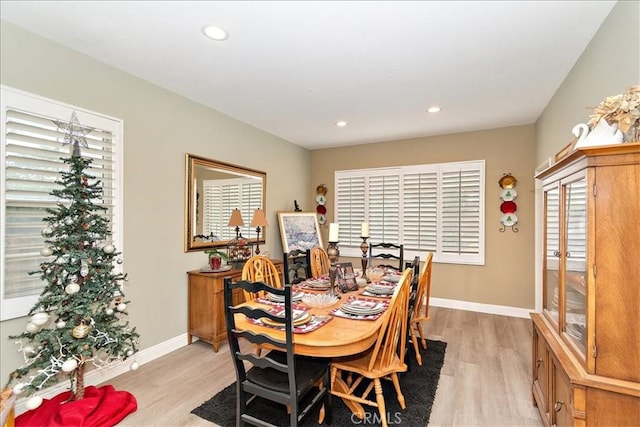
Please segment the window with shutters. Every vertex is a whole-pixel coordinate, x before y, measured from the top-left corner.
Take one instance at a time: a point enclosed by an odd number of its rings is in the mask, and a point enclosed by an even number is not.
[[[565,250],[566,254],[567,270],[584,272],[587,253],[587,201],[586,180],[583,176],[582,178],[564,185],[565,193],[566,237],[565,235],[566,245]]]
[[[335,221],[340,224],[340,255],[357,257],[362,255],[360,248],[361,240],[360,235],[362,222],[369,222],[370,242],[384,242],[400,243],[404,245],[405,259],[410,259],[417,255],[424,257],[427,252],[434,252],[434,261],[439,262],[484,265],[484,161],[472,161],[372,169],[335,171]]]
[[[67,166],[60,159],[70,157],[71,149],[70,144],[64,144],[65,134],[54,122],[68,123],[74,111],[81,125],[93,129],[85,137],[89,147],[81,147],[81,155],[94,159],[90,173],[100,180],[103,187],[103,200],[94,202],[103,204],[107,209],[105,213],[110,222],[112,243],[122,252],[122,132],[123,124],[120,120],[3,86],[1,90],[1,157],[4,162],[0,169],[2,182],[0,214],[0,259],[2,263],[0,270],[0,286],[1,320],[27,315],[44,286],[39,275],[28,272],[37,271],[44,258],[39,254],[44,244],[44,238],[41,233],[45,225],[42,219],[49,215],[45,209],[55,207],[59,201],[48,193],[59,185],[54,182],[60,178],[60,171]]]
[[[226,179],[206,180],[202,183],[204,188],[203,213],[203,231],[205,236],[213,235],[214,240],[228,240],[235,239],[235,228],[227,226],[233,209],[239,209],[245,224],[241,229],[240,234],[244,237],[249,239],[257,237],[255,227],[251,227],[250,223],[255,210],[262,207],[262,185],[261,180],[253,178],[240,178],[236,179]]]

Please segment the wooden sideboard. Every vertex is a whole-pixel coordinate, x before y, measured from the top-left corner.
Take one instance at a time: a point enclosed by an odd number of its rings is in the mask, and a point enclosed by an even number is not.
[[[226,340],[227,335],[224,312],[224,279],[229,277],[236,281],[242,278],[242,269],[233,269],[217,273],[209,273],[196,270],[188,272],[188,344],[191,344],[194,336],[213,345],[214,351],[218,351],[221,342]],[[234,290],[233,301],[236,305],[243,302],[243,294],[237,290]],[[272,260],[280,273],[283,277],[283,262],[279,260]]]

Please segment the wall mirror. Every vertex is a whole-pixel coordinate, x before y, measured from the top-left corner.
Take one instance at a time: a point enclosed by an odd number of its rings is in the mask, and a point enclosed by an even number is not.
[[[255,210],[259,208],[265,209],[266,193],[266,173],[251,169],[186,153],[185,239],[185,252],[198,251],[228,245],[231,240],[235,239],[237,233],[250,242],[257,243],[256,227],[250,225]],[[243,224],[236,231],[236,226],[228,226],[234,209],[239,209]],[[260,234],[260,243],[265,243],[264,234]],[[238,220],[236,212],[233,220]]]

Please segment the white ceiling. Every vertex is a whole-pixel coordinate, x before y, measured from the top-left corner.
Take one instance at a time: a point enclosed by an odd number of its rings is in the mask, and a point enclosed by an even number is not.
[[[534,123],[614,5],[615,1],[194,1],[0,1],[0,18],[25,28],[291,142],[314,149]],[[225,28],[231,36],[222,43],[204,38],[200,29],[208,23]],[[435,103],[444,109],[436,115],[424,111]],[[335,121],[346,120],[349,126],[338,129]]]

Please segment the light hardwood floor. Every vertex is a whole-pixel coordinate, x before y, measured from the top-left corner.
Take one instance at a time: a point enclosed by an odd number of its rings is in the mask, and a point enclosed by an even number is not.
[[[429,425],[434,426],[541,426],[542,424],[531,398],[531,320],[434,307],[431,310],[431,320],[425,325],[428,338],[447,342],[447,350]],[[210,345],[203,342],[196,342],[109,381],[116,389],[129,391],[137,397],[138,410],[123,420],[118,426],[214,426],[189,412],[235,380],[235,376],[226,344],[216,354]]]

